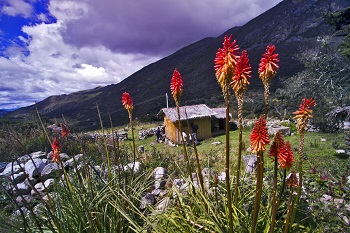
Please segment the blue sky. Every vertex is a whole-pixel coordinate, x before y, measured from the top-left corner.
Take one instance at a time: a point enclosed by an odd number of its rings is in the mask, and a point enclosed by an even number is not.
[[[0,109],[10,109],[31,105],[53,95],[66,94],[119,82],[143,67],[164,57],[187,45],[195,42],[205,37],[216,37],[223,33],[230,28],[241,25],[279,3],[282,0],[271,0],[267,1],[255,0],[238,1],[224,0],[176,0],[136,0],[130,1],[124,0],[0,0]]]

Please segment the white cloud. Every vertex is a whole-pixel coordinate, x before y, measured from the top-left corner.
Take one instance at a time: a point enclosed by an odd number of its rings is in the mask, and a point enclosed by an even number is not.
[[[228,0],[191,0],[160,0],[136,1],[106,0],[102,3],[95,0],[50,0],[49,12],[56,18],[57,22],[49,24],[44,23],[28,26],[21,28],[29,37],[18,37],[26,46],[28,52],[27,56],[23,55],[24,48],[17,46],[10,46],[6,52],[8,59],[0,57],[0,108],[4,107],[9,108],[26,106],[52,95],[65,94],[119,82],[143,67],[169,54],[186,45],[208,36],[217,36],[233,26],[240,25],[278,3],[281,0],[272,0],[267,3],[260,0],[232,1]],[[30,5],[22,0],[5,0],[5,5],[1,8],[1,12],[12,16],[19,15],[29,17],[33,10]],[[47,23],[47,16],[43,14],[37,14],[37,18]]]
[[[5,2],[0,11],[2,13],[6,14],[10,16],[15,16],[20,15],[26,18],[31,16],[31,14],[33,10],[32,5],[22,0],[7,0],[3,1]]]

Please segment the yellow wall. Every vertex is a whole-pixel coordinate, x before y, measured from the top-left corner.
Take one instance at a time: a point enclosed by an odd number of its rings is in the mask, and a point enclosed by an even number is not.
[[[193,120],[189,120],[189,126],[193,123],[197,125],[198,127],[197,136],[198,140],[201,140],[212,137],[211,130],[211,121],[210,117],[204,117],[206,118],[202,118]],[[167,138],[176,143],[180,143],[181,141],[181,135],[179,135],[178,125],[177,122],[172,122],[166,117],[164,117],[165,133]],[[184,131],[188,134],[188,130],[187,121],[182,121],[183,125],[182,126]]]

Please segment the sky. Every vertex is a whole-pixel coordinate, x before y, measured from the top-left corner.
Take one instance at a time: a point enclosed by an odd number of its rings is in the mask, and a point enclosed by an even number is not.
[[[206,37],[216,37],[233,27],[242,25],[279,3],[282,0],[247,0],[243,1],[231,0],[100,0],[0,0],[0,109],[12,109],[31,105],[53,95],[60,95],[112,84],[118,83],[143,67],[171,54],[188,45]]]

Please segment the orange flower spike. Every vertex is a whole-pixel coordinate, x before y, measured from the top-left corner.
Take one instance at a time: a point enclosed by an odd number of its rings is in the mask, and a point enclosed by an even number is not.
[[[223,47],[218,49],[215,59],[214,59],[216,75],[217,79],[223,90],[228,87],[231,81],[234,74],[237,61],[239,57],[238,52],[239,54],[239,47],[236,43],[236,39],[232,42],[231,43],[232,35],[228,36],[224,36]]]
[[[63,129],[61,131],[62,137],[68,136],[70,132],[68,128],[65,124],[62,123],[61,128]]]
[[[293,163],[295,160],[293,155],[293,151],[289,142],[286,142],[281,149],[281,152],[278,157],[279,167],[281,167],[283,169],[288,169],[292,167]]]
[[[132,112],[133,108],[133,102],[129,94],[130,93],[124,92],[122,95],[122,103],[124,107],[128,112]]]
[[[233,89],[236,94],[243,92],[247,89],[247,85],[249,85],[248,79],[252,77],[251,73],[252,71],[248,56],[246,50],[244,50],[239,58],[237,62],[237,64],[234,77],[232,79],[231,85]]]
[[[264,83],[271,83],[272,78],[274,77],[279,67],[277,63],[281,60],[278,59],[278,54],[274,53],[276,48],[275,45],[268,45],[266,49],[266,51],[262,56],[259,66],[258,70],[260,78],[261,78]]]
[[[276,136],[275,134],[274,140],[272,144],[270,149],[269,154],[272,157],[278,157],[281,151],[281,147],[285,146],[284,145],[284,140],[282,135],[279,130],[278,132],[277,130]]]
[[[313,98],[308,99],[304,98],[298,110],[292,113],[296,115],[295,118],[301,118],[306,116],[310,118],[312,118],[312,112],[311,108],[317,105],[316,104],[315,100],[313,100]]]
[[[314,99],[312,98],[308,99],[304,98],[298,110],[292,113],[295,114],[295,117],[293,118],[297,119],[297,124],[298,132],[301,133],[305,130],[306,125],[309,118],[312,118],[312,107],[316,106],[316,103]]]
[[[57,138],[54,138],[54,140],[51,145],[52,147],[52,151],[53,153],[52,158],[54,162],[59,163],[60,161],[60,155],[59,157],[60,151],[60,146],[58,140],[57,142]]]
[[[253,152],[258,153],[256,152],[261,152],[265,151],[265,149],[266,145],[270,142],[268,133],[266,125],[266,119],[264,115],[262,115],[258,121],[255,124],[250,137],[250,146]]]
[[[180,98],[182,94],[183,81],[180,73],[175,69],[172,76],[170,85],[170,89],[174,99],[176,103],[178,103],[180,102]]]

